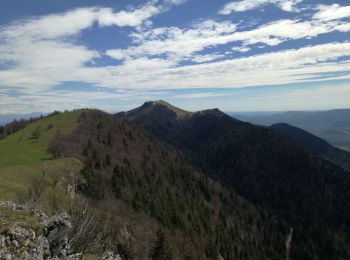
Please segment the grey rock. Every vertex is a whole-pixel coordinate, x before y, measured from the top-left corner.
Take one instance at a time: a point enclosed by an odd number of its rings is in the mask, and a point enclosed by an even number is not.
[[[66,256],[66,250],[64,250],[68,248],[68,242],[67,235],[69,230],[71,226],[70,218],[68,214],[64,213],[62,214],[53,216],[44,223],[43,235],[47,238],[49,244],[50,250],[52,257],[62,257]]]
[[[63,259],[65,260],[81,260],[82,258],[82,253],[75,253],[77,254],[73,254],[68,256]]]
[[[12,244],[15,248],[19,248],[19,244],[17,240],[12,240]]]
[[[35,239],[35,233],[33,230],[24,228],[18,225],[19,224],[14,224],[13,227],[12,225],[8,231],[8,235],[9,235],[11,240],[16,240],[31,239],[31,240]]]
[[[122,259],[119,254],[114,254],[113,252],[109,251],[106,252],[102,255],[101,260],[122,260]]]
[[[38,235],[31,229],[23,227],[23,223],[16,222],[12,223],[9,227],[0,233],[0,260],[24,259],[29,260],[51,260],[55,259],[64,260],[79,260],[83,258],[81,253],[69,255],[69,246],[67,236],[69,230],[71,226],[70,218],[68,214],[64,213],[50,218],[40,209],[34,209],[35,216],[36,216],[42,225],[42,234]],[[5,207],[17,211],[23,211],[28,210],[25,206],[9,201],[0,201],[0,207]]]
[[[5,236],[4,235],[0,235],[0,248],[1,248],[5,247],[6,243],[5,242]]]
[[[35,209],[35,214],[41,222],[47,222],[49,219],[49,217],[40,209]]]

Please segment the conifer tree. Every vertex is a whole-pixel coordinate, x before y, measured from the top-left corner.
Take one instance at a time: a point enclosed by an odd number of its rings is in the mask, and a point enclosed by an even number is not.
[[[172,250],[169,243],[166,238],[164,234],[160,229],[157,233],[157,239],[155,242],[154,246],[151,250],[150,255],[151,259],[158,260],[167,260],[172,259]]]

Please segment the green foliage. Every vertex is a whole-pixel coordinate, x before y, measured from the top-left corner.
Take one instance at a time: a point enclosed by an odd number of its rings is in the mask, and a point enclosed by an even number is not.
[[[110,154],[106,154],[105,159],[105,165],[108,166],[106,167],[111,166],[112,160]]]
[[[104,198],[103,181],[102,176],[97,172],[93,170],[89,167],[84,167],[86,168],[82,169],[81,173],[84,177],[86,181],[86,183],[85,192],[90,196],[95,199],[99,200],[103,198]]]
[[[154,244],[153,248],[151,250],[150,255],[151,259],[156,260],[169,260],[173,259],[173,256],[171,247],[165,236],[165,235],[162,231],[158,231],[157,234],[157,239]]]
[[[112,190],[114,193],[116,198],[119,199],[122,197],[122,187],[123,179],[121,178],[122,176],[120,173],[119,165],[116,165],[113,170],[112,180],[111,182]]]
[[[206,256],[210,258],[211,259],[218,259],[219,255],[219,246],[213,239],[209,239],[209,241],[207,243],[205,250]]]

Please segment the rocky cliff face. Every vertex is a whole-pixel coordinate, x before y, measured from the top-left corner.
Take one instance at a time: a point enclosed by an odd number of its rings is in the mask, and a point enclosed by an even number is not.
[[[24,206],[15,204],[16,203],[8,201],[6,202],[0,201],[0,212],[1,216],[0,231],[0,258],[5,260],[18,259],[38,260],[43,259],[60,259],[73,260],[82,258],[82,254],[69,255],[69,245],[67,237],[71,224],[69,215],[65,213],[49,217],[42,211],[37,209],[30,210]],[[11,221],[11,215],[15,216],[14,221]]]

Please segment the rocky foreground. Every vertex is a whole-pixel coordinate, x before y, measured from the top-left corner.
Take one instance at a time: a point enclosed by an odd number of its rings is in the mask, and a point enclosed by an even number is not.
[[[82,259],[82,253],[78,253],[70,254],[70,247],[67,235],[71,227],[70,216],[66,213],[64,213],[50,217],[45,214],[41,209],[30,209],[25,206],[17,204],[11,201],[0,201],[0,260],[23,259],[31,260],[50,259],[54,259],[77,260]],[[101,259],[106,260],[121,259],[117,256],[110,252],[106,252]],[[13,215],[14,219],[10,220]]]
[[[31,211],[24,206],[15,204],[14,202],[8,201],[4,202],[0,202],[0,207],[5,208],[16,214],[21,213],[25,216],[31,216],[33,221],[37,220],[39,225],[35,227],[28,227],[28,218],[24,221],[19,220],[12,223],[1,223],[0,242],[0,259],[19,259],[17,258],[32,259],[81,259],[81,254],[68,255],[69,246],[67,236],[68,231],[71,226],[70,218],[68,214],[65,213],[49,217],[42,211],[38,209],[31,210]]]

